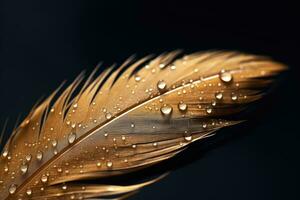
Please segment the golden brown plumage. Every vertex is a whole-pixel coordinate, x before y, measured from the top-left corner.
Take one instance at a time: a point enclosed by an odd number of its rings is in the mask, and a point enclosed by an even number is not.
[[[149,56],[133,63],[133,59],[129,59],[118,69],[113,71],[111,67],[107,69],[96,78],[91,75],[76,95],[75,93],[83,79],[82,74],[69,86],[61,93],[59,88],[43,102],[34,108],[21,124],[14,131],[3,149],[0,162],[0,199],[87,199],[93,197],[106,197],[112,195],[123,195],[134,191],[157,180],[134,185],[124,186],[117,186],[94,184],[84,184],[80,181],[84,179],[96,179],[132,172],[170,158],[180,152],[191,142],[210,136],[218,129],[238,123],[242,119],[232,120],[225,120],[228,116],[232,116],[244,110],[246,106],[262,97],[265,89],[269,86],[274,76],[286,68],[282,65],[266,58],[234,52],[217,52],[195,53],[179,58],[180,52],[177,51],[163,54],[151,60]]]

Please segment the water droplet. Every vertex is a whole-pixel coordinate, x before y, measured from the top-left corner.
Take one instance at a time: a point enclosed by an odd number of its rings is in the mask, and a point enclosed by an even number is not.
[[[30,188],[26,190],[26,193],[29,197],[32,193],[32,190]]]
[[[113,165],[114,164],[110,161],[109,161],[106,163],[107,167],[111,168]]]
[[[13,185],[10,185],[9,189],[9,193],[12,194],[14,194],[16,192],[17,186],[15,184],[11,184]]]
[[[231,99],[234,101],[236,101],[238,98],[237,94],[233,93],[231,95]]]
[[[30,161],[32,157],[31,154],[28,154],[28,156],[27,154],[25,158],[27,162],[31,162]]]
[[[9,150],[5,149],[2,154],[3,157],[7,157],[8,153],[8,151]]]
[[[166,89],[166,85],[167,86],[165,82],[166,81],[161,80],[159,82],[158,80],[157,87],[160,91]]]
[[[126,137],[124,135],[120,138],[124,141],[126,140]]]
[[[176,68],[176,66],[175,65],[171,65],[171,70],[175,70]]]
[[[42,160],[43,156],[43,153],[40,151],[38,151],[36,156],[37,160],[40,160],[38,161]]]
[[[211,108],[207,108],[206,111],[208,114],[212,113],[212,109]]]
[[[46,175],[42,175],[41,180],[44,184],[45,183],[48,181],[48,176]]]
[[[184,139],[189,142],[190,141],[192,140],[192,136],[185,136],[185,138]]]
[[[187,109],[187,104],[186,103],[180,102],[178,105],[179,110],[182,111],[186,111]]]
[[[4,171],[7,172],[9,171],[9,169],[7,165],[4,166]]]
[[[216,99],[221,100],[223,98],[223,94],[220,92],[219,92],[215,94]]]
[[[97,162],[96,166],[99,167],[101,167],[102,163],[101,162]]]
[[[67,190],[67,185],[63,185],[62,188],[63,190]]]
[[[112,116],[111,113],[106,113],[105,117],[107,118],[105,119],[111,119]]]
[[[73,106],[73,108],[77,108],[78,106],[78,104],[76,102]]]
[[[232,80],[232,74],[229,72],[225,72],[227,71],[222,70],[219,76],[222,81],[228,83]]]
[[[154,142],[153,145],[155,147],[159,146],[158,145],[157,142]]]
[[[72,132],[68,135],[68,140],[69,144],[72,144],[76,139],[76,133]]]
[[[134,143],[132,146],[133,150],[134,149],[137,147]]]
[[[135,124],[133,123],[131,123],[131,128],[134,128],[135,126]]]
[[[172,107],[168,105],[164,105],[164,106],[160,108],[162,109],[160,109],[162,114],[165,115],[170,115],[173,109]]]
[[[52,142],[52,146],[55,147],[57,146],[57,140],[53,140]]]
[[[166,66],[165,64],[161,63],[160,65],[159,63],[159,68],[162,69]]]
[[[22,164],[20,168],[20,169],[23,175],[24,174],[26,173],[28,169],[28,165],[24,164]]]
[[[135,77],[135,81],[137,82],[141,81],[141,77],[137,75]]]
[[[213,100],[212,102],[212,106],[216,106],[216,101]]]

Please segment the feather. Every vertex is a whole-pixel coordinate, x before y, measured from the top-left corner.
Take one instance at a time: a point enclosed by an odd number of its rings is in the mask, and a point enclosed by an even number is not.
[[[13,132],[3,148],[0,163],[0,199],[88,199],[96,197],[103,199],[116,195],[123,198],[139,189],[160,179],[161,177],[153,180],[127,186],[98,184],[85,184],[81,181],[88,179],[99,179],[134,172],[175,156],[193,142],[213,135],[218,129],[236,124],[243,120],[236,117],[241,112],[264,95],[277,74],[286,69],[284,65],[263,57],[233,52],[226,52],[218,51],[212,52],[196,53],[180,57],[181,51],[168,52],[157,57],[149,56],[136,61],[131,57],[120,67],[116,69],[112,66],[103,71],[98,77],[93,78],[94,73],[83,83],[84,75],[80,75],[62,92],[60,87],[50,95],[46,100],[34,107],[28,115]]]

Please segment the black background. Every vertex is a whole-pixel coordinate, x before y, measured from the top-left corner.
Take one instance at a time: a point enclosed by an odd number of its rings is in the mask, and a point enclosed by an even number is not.
[[[175,49],[183,49],[187,52],[214,49],[240,50],[244,52],[267,55],[290,66],[289,70],[273,94],[266,99],[253,114],[248,122],[235,127],[220,131],[218,135],[230,135],[225,139],[221,139],[208,148],[203,149],[201,144],[196,145],[173,161],[173,165],[179,165],[168,177],[137,194],[131,199],[199,199],[203,200],[226,199],[235,200],[272,199],[300,199],[298,191],[299,181],[299,145],[298,116],[299,88],[298,84],[299,70],[299,33],[296,28],[299,24],[299,9],[287,1],[281,1],[269,3],[261,1],[242,1],[238,2],[220,1],[180,1],[110,1],[82,1],[72,0],[58,1],[0,0],[0,117],[2,123],[7,116],[14,121],[20,113],[26,113],[42,95],[47,95],[66,79],[70,81],[86,68],[89,73],[99,61],[103,61],[107,66],[115,62],[119,64],[135,52],[140,57],[152,53],[156,54]]]

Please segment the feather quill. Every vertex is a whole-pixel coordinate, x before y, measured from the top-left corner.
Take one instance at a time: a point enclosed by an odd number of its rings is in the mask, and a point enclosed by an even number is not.
[[[0,199],[90,199],[96,197],[103,199],[116,195],[120,198],[126,197],[133,192],[160,179],[161,177],[147,182],[126,186],[95,184],[84,184],[81,180],[90,179],[99,179],[116,175],[126,174],[152,165],[172,157],[186,148],[190,143],[213,135],[218,129],[239,123],[242,119],[231,119],[252,103],[261,98],[272,82],[275,75],[287,68],[283,65],[264,57],[232,52],[224,52],[220,51],[189,54],[182,57],[180,51],[168,52],[157,57],[149,56],[136,61],[132,58],[128,59],[122,66],[115,70],[113,66],[108,68],[95,78],[91,75],[76,94],[84,78],[81,73],[63,92],[60,88],[53,92],[45,101],[34,107],[28,115],[13,132],[3,148],[0,163]]]

